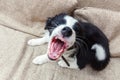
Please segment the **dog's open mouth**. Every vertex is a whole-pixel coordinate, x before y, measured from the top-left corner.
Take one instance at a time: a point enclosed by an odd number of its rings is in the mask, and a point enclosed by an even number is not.
[[[66,50],[67,46],[65,39],[61,37],[56,36],[54,37],[53,37],[52,41],[51,41],[48,55],[50,59],[55,60],[56,60],[62,55],[65,50]]]

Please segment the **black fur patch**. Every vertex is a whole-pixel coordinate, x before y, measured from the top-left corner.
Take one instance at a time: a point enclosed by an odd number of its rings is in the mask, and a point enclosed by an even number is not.
[[[92,68],[96,70],[100,70],[104,69],[107,65],[110,59],[110,57],[109,46],[107,37],[103,34],[103,32],[94,25],[90,23],[87,23],[79,21],[79,27],[78,24],[75,24],[73,27],[74,31],[75,29],[76,35],[76,41],[77,43],[75,44],[77,49],[77,56],[76,54],[77,59],[77,63],[80,69],[84,68],[87,65],[85,64],[90,64]],[[96,54],[95,50],[92,50],[91,47],[95,44],[99,44],[104,48],[106,56],[105,60],[100,61],[96,58],[95,54]]]
[[[46,29],[49,30],[50,34],[51,34],[54,29],[58,26],[62,24],[65,24],[66,22],[64,18],[66,15],[65,13],[60,13],[62,14],[56,15],[56,16],[51,18],[49,17],[46,22],[45,31]]]

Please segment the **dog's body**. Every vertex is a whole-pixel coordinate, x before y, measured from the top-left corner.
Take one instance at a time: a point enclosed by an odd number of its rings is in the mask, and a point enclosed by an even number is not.
[[[44,37],[39,39],[33,39],[29,41],[28,42],[29,45],[38,45],[42,44],[46,42],[48,42],[48,47],[47,51],[45,55],[43,55],[36,57],[33,61],[33,63],[38,64],[42,64],[51,61],[60,59],[60,61],[58,63],[59,65],[63,67],[74,68],[78,68],[82,69],[83,68],[88,64],[90,64],[92,68],[96,70],[100,70],[104,69],[107,65],[110,59],[110,55],[109,48],[108,40],[104,34],[95,26],[89,23],[82,22],[75,19],[70,16],[69,16],[65,14],[60,14],[56,16],[47,20],[45,30],[47,30],[47,31]],[[68,61],[70,65],[71,66],[67,66],[65,62],[61,59],[59,58],[63,55],[65,55],[65,59],[66,57]]]

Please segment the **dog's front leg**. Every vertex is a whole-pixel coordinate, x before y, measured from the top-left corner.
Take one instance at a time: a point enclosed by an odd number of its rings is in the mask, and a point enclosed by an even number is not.
[[[43,54],[45,55],[38,56],[34,59],[33,60],[32,62],[35,64],[43,64],[51,61],[48,57],[48,55],[47,54]]]
[[[28,45],[34,46],[43,44],[49,41],[49,32],[45,32],[47,33],[41,38],[36,39],[32,39],[28,41]]]

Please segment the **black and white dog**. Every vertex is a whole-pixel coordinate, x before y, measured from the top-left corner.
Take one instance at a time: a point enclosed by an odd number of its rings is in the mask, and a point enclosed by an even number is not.
[[[110,57],[109,47],[108,40],[104,34],[94,25],[93,24],[80,21],[79,21],[68,15],[63,13],[59,14],[52,18],[48,18],[47,22],[46,23],[45,30],[47,31],[44,37],[42,38],[36,39],[32,39],[28,41],[28,44],[31,45],[40,45],[44,43],[48,42],[48,48],[46,54],[36,57],[33,61],[33,63],[38,64],[42,64],[47,62],[54,61],[58,60],[58,64],[62,67],[72,68],[76,69],[78,68],[82,69],[83,68],[88,64],[90,64],[92,68],[99,71],[100,70],[104,69],[107,65],[109,63]],[[67,60],[70,65],[71,66],[67,66],[67,64],[61,59],[59,58],[63,55],[65,56]]]

